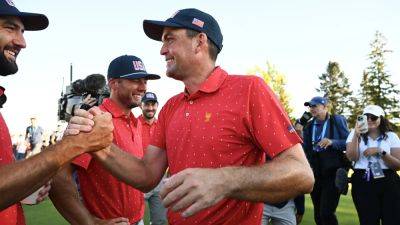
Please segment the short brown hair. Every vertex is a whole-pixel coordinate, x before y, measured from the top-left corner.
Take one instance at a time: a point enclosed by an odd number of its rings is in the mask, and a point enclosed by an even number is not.
[[[219,51],[216,45],[209,39],[207,39],[208,44],[209,48],[208,47],[210,58],[215,62],[219,53]],[[186,29],[186,31],[187,37],[192,38],[199,34],[200,32],[194,30]]]

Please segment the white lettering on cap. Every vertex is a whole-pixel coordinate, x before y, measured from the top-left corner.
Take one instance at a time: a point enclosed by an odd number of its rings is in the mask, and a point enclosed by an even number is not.
[[[15,5],[13,1],[11,0],[6,0],[7,3],[11,6],[15,7]]]
[[[133,61],[133,65],[135,70],[140,70],[145,71],[145,69],[144,64],[140,61]]]
[[[150,93],[147,93],[146,96],[147,98],[151,98],[154,99],[155,98],[154,94]]]

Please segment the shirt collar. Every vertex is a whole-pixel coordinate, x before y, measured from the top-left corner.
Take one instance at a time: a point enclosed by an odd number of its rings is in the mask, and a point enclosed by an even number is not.
[[[112,117],[117,118],[122,117],[126,117],[125,113],[123,111],[112,99],[108,98],[105,98],[102,104],[107,111],[111,113]],[[136,121],[136,119],[131,111],[129,114],[130,119],[131,118],[133,117]]]
[[[198,92],[211,93],[217,91],[220,87],[228,75],[227,72],[222,69],[218,66],[217,66],[208,77],[201,85],[199,89],[196,93]],[[188,94],[185,87],[185,95],[189,95]]]
[[[152,124],[151,124],[147,121],[144,119],[143,115],[140,115],[138,118],[138,119],[142,124],[151,126],[156,124],[157,123],[157,119],[155,118]]]

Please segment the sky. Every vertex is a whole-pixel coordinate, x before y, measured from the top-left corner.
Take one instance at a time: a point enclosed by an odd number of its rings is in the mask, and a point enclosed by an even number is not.
[[[400,20],[400,2],[395,0],[350,0],[324,1],[316,0],[292,1],[286,0],[274,1],[270,0],[250,1],[205,0],[199,1],[190,0],[146,1],[122,0],[118,1],[90,0],[83,1],[73,0],[66,1],[34,0],[14,0],[15,5],[22,11],[43,13],[49,18],[50,24],[45,31],[25,32],[27,48],[22,50],[17,59],[19,70],[17,74],[0,78],[0,85],[6,88],[7,102],[1,111],[12,133],[24,132],[31,116],[37,117],[41,126],[50,131],[55,129],[57,122],[57,103],[64,85],[69,83],[70,64],[73,64],[73,80],[83,78],[90,74],[99,73],[106,75],[107,68],[112,59],[124,54],[135,55],[143,60],[148,72],[160,74],[163,79],[148,82],[148,90],[156,93],[162,106],[170,97],[184,90],[184,85],[165,76],[165,59],[159,54],[161,43],[150,39],[143,32],[142,23],[144,19],[165,20],[178,10],[185,8],[197,8],[210,14],[218,21],[224,36],[224,46],[216,63],[232,74],[245,74],[255,66],[266,67],[267,60],[287,77],[287,91],[290,95],[295,117],[300,117],[305,108],[303,103],[318,94],[315,90],[319,85],[318,76],[326,71],[326,67],[329,61],[337,61],[350,80],[353,90],[357,92],[363,71],[369,64],[367,57],[375,33],[378,29],[387,39],[387,48],[394,51],[386,56],[387,70],[392,76],[392,81],[400,86],[400,29],[398,25]],[[139,109],[133,112],[138,115]]]

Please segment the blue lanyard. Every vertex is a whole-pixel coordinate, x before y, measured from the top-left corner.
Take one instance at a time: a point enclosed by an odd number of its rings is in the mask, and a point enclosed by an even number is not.
[[[313,145],[320,141],[323,137],[325,137],[326,130],[328,122],[328,118],[329,119],[328,117],[325,121],[321,132],[317,139],[316,139],[315,135],[316,137],[316,120],[314,120],[312,134],[312,143]]]
[[[370,181],[371,171],[371,166],[372,162],[371,160],[371,156],[369,156],[367,157],[368,163],[368,168],[366,168],[365,175],[365,179],[368,181]],[[380,148],[382,140],[383,140],[383,138],[381,135],[379,138],[378,136],[377,142],[378,140],[378,144],[377,148]],[[370,143],[368,140],[367,144],[367,148],[370,148]],[[377,156],[377,157],[379,161],[380,156]]]

